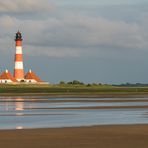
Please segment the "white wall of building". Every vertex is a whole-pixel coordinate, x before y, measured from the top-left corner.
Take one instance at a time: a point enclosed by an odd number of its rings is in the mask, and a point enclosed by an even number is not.
[[[1,78],[0,83],[11,83],[13,82],[9,79],[2,79]]]
[[[36,83],[37,81],[33,79],[25,79],[25,82],[30,83]]]

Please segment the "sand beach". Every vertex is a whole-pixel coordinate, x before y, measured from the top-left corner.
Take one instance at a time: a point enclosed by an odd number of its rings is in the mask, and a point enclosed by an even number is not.
[[[87,127],[65,128],[53,128],[43,129],[11,130],[6,130],[0,131],[0,147],[5,148],[147,148],[148,146],[148,125],[116,125],[112,126],[101,126]]]

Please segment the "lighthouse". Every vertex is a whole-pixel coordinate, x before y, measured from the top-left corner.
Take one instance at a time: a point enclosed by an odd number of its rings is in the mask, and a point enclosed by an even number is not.
[[[22,43],[23,39],[22,38],[21,32],[19,30],[16,34],[15,39],[15,48],[16,46],[15,55],[15,61],[14,59],[15,64],[14,71],[14,75],[12,76],[10,72],[6,69],[0,76],[0,84],[3,83],[22,84],[48,84],[48,83],[41,80],[36,74],[36,73],[31,70],[29,70],[29,72],[25,74],[24,72],[23,61]]]
[[[22,37],[21,32],[18,31],[16,34],[15,39],[16,50],[15,55],[15,64],[14,73],[14,77],[17,81],[21,82],[20,81],[24,80],[24,72],[23,63],[23,59],[22,44]]]

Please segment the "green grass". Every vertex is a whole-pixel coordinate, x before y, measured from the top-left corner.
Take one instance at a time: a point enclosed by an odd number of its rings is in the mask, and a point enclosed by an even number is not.
[[[0,93],[20,93],[41,93],[58,94],[118,94],[129,93],[127,94],[134,93],[148,93],[148,87],[116,87],[107,85],[97,86],[93,86],[87,87],[89,86],[84,86],[74,85],[76,86],[68,85],[64,86],[58,85],[22,85],[17,85],[4,84],[0,85]]]

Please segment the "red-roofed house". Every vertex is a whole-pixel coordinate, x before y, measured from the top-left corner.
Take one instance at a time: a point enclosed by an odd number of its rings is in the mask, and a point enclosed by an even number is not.
[[[35,83],[39,82],[43,82],[35,73],[30,70],[29,71],[25,76],[25,81],[28,82]]]
[[[17,81],[11,74],[8,70],[4,71],[0,76],[0,83],[10,83],[17,82]]]

